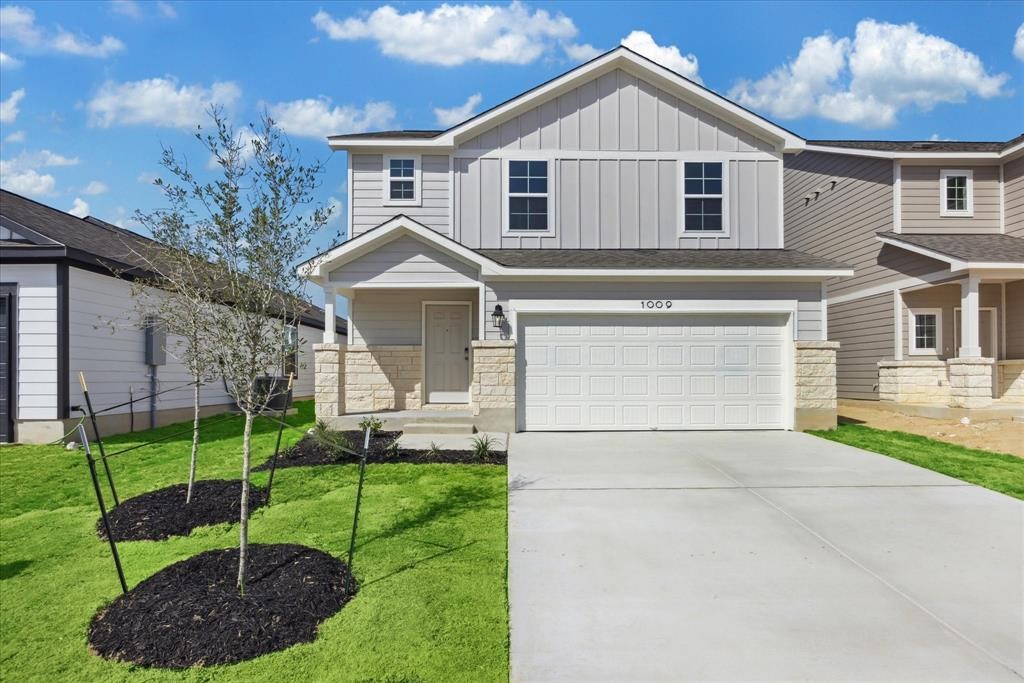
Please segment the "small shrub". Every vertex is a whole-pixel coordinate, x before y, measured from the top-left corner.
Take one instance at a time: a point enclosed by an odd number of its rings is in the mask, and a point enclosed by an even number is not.
[[[393,440],[384,448],[383,453],[386,457],[397,458],[400,454],[399,439],[397,438]]]
[[[352,444],[349,440],[343,433],[330,429],[326,422],[322,420],[318,420],[311,431],[311,436],[318,445],[326,450],[336,454],[339,460],[345,456],[344,450],[353,450]]]
[[[427,455],[432,458],[440,458],[443,453],[442,449],[434,442],[431,442],[429,447],[427,451]]]
[[[482,434],[473,438],[471,442],[471,449],[475,457],[481,461],[486,461],[490,459],[492,449],[495,444],[495,440],[488,434]]]
[[[382,430],[384,424],[382,420],[374,416],[367,416],[360,421],[359,424],[360,431],[364,432],[369,428],[372,434],[376,433]]]

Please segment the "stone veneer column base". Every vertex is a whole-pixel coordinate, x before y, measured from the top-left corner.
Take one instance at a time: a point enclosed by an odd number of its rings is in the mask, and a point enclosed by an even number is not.
[[[515,340],[493,341],[478,341],[471,342],[472,357],[471,405],[477,428],[482,431],[516,431],[516,355]]]
[[[993,371],[995,364],[994,358],[955,358],[947,360],[950,388],[950,406],[964,408],[985,408],[993,403]]]
[[[313,345],[314,357],[314,386],[315,414],[317,419],[324,419],[344,414],[345,404],[345,391],[344,360],[346,347],[336,343],[319,343]]]
[[[390,410],[416,410],[421,408],[421,390],[423,378],[422,349],[421,345],[355,345],[347,347],[344,372],[345,388],[345,412],[356,412]]]
[[[1000,401],[1014,403],[1024,403],[1024,358],[1015,360],[1001,360],[996,363],[998,373],[997,396]]]
[[[832,341],[796,341],[795,345],[794,362],[794,430],[799,431],[814,429],[834,429],[837,423],[836,356],[840,343]]]
[[[901,403],[949,405],[950,397],[950,383],[948,377],[946,360],[923,360],[887,360],[878,362],[879,382],[879,400]]]

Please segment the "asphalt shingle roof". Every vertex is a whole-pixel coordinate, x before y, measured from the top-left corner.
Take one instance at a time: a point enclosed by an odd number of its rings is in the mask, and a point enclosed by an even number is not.
[[[979,262],[1016,262],[1024,263],[1024,239],[1004,234],[917,234],[897,233],[891,232],[878,233],[885,238],[934,251],[960,260]]]
[[[999,152],[1023,141],[1024,134],[1007,141],[897,141],[875,140],[807,140],[807,145],[892,152],[934,152],[938,153],[957,152]]]
[[[781,269],[816,270],[846,268],[850,267],[836,261],[789,249],[731,249],[709,250],[679,249],[477,249],[477,253],[506,267],[515,268],[618,269],[703,269],[707,270],[730,269],[740,270]]]

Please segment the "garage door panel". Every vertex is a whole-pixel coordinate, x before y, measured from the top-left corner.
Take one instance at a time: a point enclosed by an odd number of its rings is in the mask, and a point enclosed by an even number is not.
[[[564,326],[555,316],[520,316],[525,361],[522,417],[526,429],[556,430],[784,428],[785,321],[783,316],[683,315],[674,316],[582,316],[580,321]]]

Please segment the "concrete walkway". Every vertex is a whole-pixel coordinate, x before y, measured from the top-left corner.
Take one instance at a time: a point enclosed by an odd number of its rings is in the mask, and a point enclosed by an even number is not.
[[[510,447],[509,571],[512,681],[1020,681],[1024,660],[1024,502],[879,455],[800,434],[779,432],[707,433],[515,434]]]

